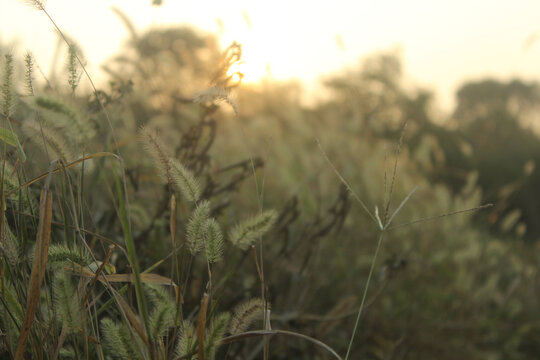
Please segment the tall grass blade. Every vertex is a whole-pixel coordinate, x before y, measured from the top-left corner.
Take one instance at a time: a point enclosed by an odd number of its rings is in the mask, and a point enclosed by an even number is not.
[[[148,347],[150,346],[150,342],[145,330],[141,324],[134,311],[118,292],[111,288],[117,302],[120,306],[130,324],[139,336]]]
[[[36,244],[36,250],[33,263],[28,290],[26,311],[18,341],[15,355],[15,359],[19,360],[23,358],[26,344],[30,331],[40,297],[40,288],[45,275],[46,266],[50,241],[52,214],[52,195],[46,186],[41,193],[40,206],[39,210],[40,214]]]
[[[17,148],[18,156],[22,163],[26,161],[26,155],[24,151],[16,134],[13,132],[9,130],[4,128],[0,128],[0,140],[12,146]]]
[[[197,332],[198,350],[197,352],[198,356],[198,360],[205,360],[205,350],[204,346],[206,319],[206,315],[209,297],[205,292],[201,301],[201,305],[198,319],[197,328]]]
[[[149,331],[150,331],[149,318],[140,273],[139,265],[136,252],[134,240],[132,235],[126,197],[127,194],[125,180],[123,177],[121,180],[115,170],[113,170],[114,179],[117,191],[120,219],[124,235],[126,246],[126,250],[128,254],[128,259],[133,270],[133,276],[138,308],[143,321],[144,329],[148,338],[150,336]],[[122,168],[120,168],[123,173],[123,163],[120,158]]]

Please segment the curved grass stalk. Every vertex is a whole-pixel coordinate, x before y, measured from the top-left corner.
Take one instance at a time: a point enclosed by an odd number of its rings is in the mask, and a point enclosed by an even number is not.
[[[111,156],[115,158],[121,162],[121,158],[117,155],[113,153],[107,152],[99,152],[84,157],[76,160],[67,164],[60,166],[53,170],[47,172],[23,184],[18,187],[13,189],[5,195],[8,197],[29,186],[43,179],[45,179],[51,174],[55,174],[65,170],[81,163],[87,160],[90,160],[96,158]]]
[[[333,355],[335,359],[343,360],[336,351],[326,344],[316,339],[303,334],[298,333],[290,331],[280,330],[257,330],[255,331],[251,331],[245,332],[235,335],[230,336],[223,338],[220,345],[224,345],[245,339],[256,337],[267,337],[270,335],[282,335],[299,338],[309,342],[316,345],[321,348]]]

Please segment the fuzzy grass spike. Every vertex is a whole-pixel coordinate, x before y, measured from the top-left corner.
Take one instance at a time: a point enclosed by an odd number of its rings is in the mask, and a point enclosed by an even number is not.
[[[193,256],[204,248],[205,240],[205,227],[207,222],[209,218],[210,208],[210,203],[207,201],[201,201],[197,206],[191,218],[188,223],[187,228],[187,238],[188,248]]]
[[[164,143],[155,131],[147,127],[142,127],[139,131],[139,135],[145,150],[151,156],[154,161],[154,167],[158,170],[158,174],[164,183],[167,183],[172,186],[173,182],[173,178],[171,170],[171,165],[169,161],[170,155],[170,151],[166,147]]]
[[[228,327],[230,319],[230,313],[221,313],[216,316],[212,322],[209,328],[205,337],[205,360],[214,360],[217,348],[220,344]]]
[[[263,313],[265,309],[264,302],[261,298],[254,298],[246,301],[236,306],[234,310],[233,315],[230,322],[229,331],[232,335],[235,335],[243,332],[247,330],[255,321],[263,318]]]
[[[171,167],[171,171],[173,176],[175,186],[187,200],[191,202],[195,202],[199,200],[201,193],[201,187],[199,183],[191,171],[188,169],[177,160],[175,159],[169,159]]]
[[[231,232],[229,238],[233,244],[243,250],[247,249],[258,238],[264,235],[272,226],[276,220],[278,214],[273,210],[267,210],[259,215],[251,218],[235,226]]]
[[[175,350],[175,358],[183,357],[194,352],[196,348],[196,332],[195,328],[192,323],[186,320],[182,323],[180,332],[179,333]]]
[[[69,277],[65,272],[58,272],[55,277],[53,284],[54,300],[54,304],[56,312],[59,317],[66,326],[70,333],[76,332],[81,325],[81,308],[78,297]]]
[[[5,54],[4,59],[3,76],[2,83],[0,87],[0,93],[2,97],[2,100],[0,104],[1,111],[4,118],[8,119],[12,114],[14,106],[13,73],[14,75],[13,56],[10,54]]]
[[[223,240],[223,236],[219,225],[215,219],[209,219],[206,223],[204,228],[205,240],[205,250],[207,261],[210,263],[214,263],[219,261],[222,257],[224,244]]]

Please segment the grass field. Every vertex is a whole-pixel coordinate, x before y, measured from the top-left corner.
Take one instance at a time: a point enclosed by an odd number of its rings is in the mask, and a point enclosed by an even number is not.
[[[434,359],[534,359],[540,357],[539,256],[535,230],[535,161],[538,137],[503,119],[505,135],[516,146],[495,146],[498,127],[481,127],[485,111],[494,122],[503,112],[496,104],[490,114],[487,100],[474,108],[471,87],[465,87],[454,118],[441,125],[430,111],[430,95],[420,89],[405,91],[399,59],[389,54],[375,54],[356,70],[333,76],[326,85],[333,96],[310,108],[299,103],[300,88],[294,84],[274,83],[244,86],[241,73],[230,74],[229,68],[242,59],[241,44],[220,49],[203,35],[183,26],[132,34],[129,52],[105,65],[110,78],[108,89],[93,89],[92,76],[84,70],[83,45],[64,37],[67,57],[62,75],[45,79],[30,54],[19,60],[0,48],[2,169],[1,173],[0,352],[3,358],[30,359]],[[48,17],[40,1],[31,3]],[[181,50],[170,45],[181,40]]]

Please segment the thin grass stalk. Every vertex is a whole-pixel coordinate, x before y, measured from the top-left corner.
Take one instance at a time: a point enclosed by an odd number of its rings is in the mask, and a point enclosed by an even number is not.
[[[380,232],[376,249],[374,256],[373,256],[371,265],[366,284],[364,290],[360,306],[358,312],[355,324],[348,347],[348,349],[344,360],[348,360],[349,356],[355,336],[359,323],[364,306],[373,272],[376,262],[381,245],[383,240],[384,232]]]
[[[146,311],[145,300],[142,291],[142,287],[138,273],[138,265],[129,223],[129,216],[127,215],[125,202],[121,201],[122,226],[126,237],[126,244],[129,244],[128,251],[130,262],[135,271],[135,284],[139,307],[143,318],[147,333],[149,332],[148,319],[148,315]],[[119,158],[120,153],[117,139],[110,117],[103,103],[100,98],[96,87],[91,77],[87,71],[85,66],[76,52],[74,52],[74,56],[79,63],[84,73],[92,86],[95,97],[106,119],[111,132],[114,144],[114,149],[117,155],[116,157]],[[42,2],[38,1],[35,1],[35,5],[46,15],[57,30],[71,51],[72,47],[63,32],[45,9]],[[115,180],[118,189],[119,181],[115,175]],[[124,180],[124,182],[124,192],[126,185]],[[118,194],[122,194],[120,190]]]
[[[128,194],[125,191],[125,181],[123,187],[116,171],[113,171],[114,179],[118,196],[119,208],[119,213],[122,227],[124,234],[128,259],[133,270],[134,276],[135,289],[137,300],[138,309],[143,320],[144,329],[148,338],[151,338],[149,321],[149,317],[146,305],[146,301],[140,276],[139,264],[137,258],[134,240],[132,235],[129,217],[124,194]]]
[[[99,96],[98,91],[91,77],[87,71],[84,64],[75,50],[74,55],[85,75],[89,81],[94,93],[96,99],[102,111],[106,118],[108,125],[111,130],[111,134],[113,138],[114,148],[119,156],[120,155],[118,143],[114,129],[109,115],[104,105]],[[69,48],[72,49],[73,45],[69,41],[60,28],[56,23],[40,1],[33,1],[39,10],[43,12],[53,25]]]
[[[61,185],[61,195],[58,200],[59,206],[59,211],[61,215],[62,223],[69,224],[67,215],[68,211],[67,201],[68,198],[66,188],[66,183],[68,180],[64,170]],[[72,234],[72,230],[68,231],[69,228],[67,226],[63,228],[64,232],[64,240],[66,244],[71,248],[71,244],[76,243],[74,238],[72,242],[69,235]],[[62,164],[60,159],[58,163]],[[77,227],[77,225],[75,222],[74,226]]]
[[[5,202],[4,193],[4,187],[5,165],[6,158],[5,155],[3,157],[1,175],[0,186],[0,234],[4,234],[3,229],[5,217],[5,211],[4,206]],[[1,295],[2,302],[4,302],[5,292],[4,279],[5,281],[4,268],[4,261],[0,261],[0,279]],[[4,303],[4,310],[10,311]],[[4,319],[8,318],[4,313]],[[13,316],[10,312],[10,315],[13,319]],[[9,325],[5,327],[9,329]],[[3,258],[6,258],[5,253]],[[18,323],[14,320],[15,324]],[[7,347],[10,351],[9,347]],[[8,335],[9,337],[9,330]]]
[[[171,212],[170,215],[169,224],[171,235],[172,248],[176,250],[176,213],[177,215],[176,208],[176,199],[174,194],[171,195],[170,204],[170,208]],[[173,257],[173,268],[171,271],[171,279],[173,278],[172,274],[175,270],[178,271],[178,263],[176,257]]]
[[[88,313],[89,321],[92,332],[94,334],[95,346],[96,353],[99,360],[104,360],[104,356],[102,352],[101,345],[101,341],[99,331],[99,327],[97,323],[98,319],[96,312],[96,299],[95,296],[90,303],[86,310]],[[88,359],[88,355],[85,357]]]
[[[69,198],[73,210],[72,217],[74,224],[75,233],[74,238],[80,238],[82,245],[88,250],[94,261],[97,261],[93,254],[92,250],[86,241],[84,234],[79,225],[78,208],[76,204],[72,186],[70,180],[69,174],[63,162],[59,159],[59,169],[61,170],[64,176],[63,186],[66,182],[68,185],[69,194]],[[88,354],[88,349],[86,329],[86,318],[83,318],[83,333],[85,341],[85,350]],[[80,215],[83,216],[83,208],[81,203],[80,206]],[[97,271],[102,271],[105,264],[102,264],[102,267]],[[66,194],[62,198],[67,199]],[[67,223],[66,218],[63,222]],[[111,252],[112,248],[108,251]],[[67,230],[67,227],[63,228]],[[99,278],[99,275],[95,276]],[[84,160],[83,165],[84,167]]]
[[[396,178],[397,178],[397,169],[399,157],[401,150],[405,133],[407,127],[407,123],[405,120],[402,130],[400,138],[396,150],[396,154],[391,182],[385,210],[384,214],[383,223],[386,224],[388,217],[391,203],[392,199],[392,195]],[[386,173],[385,176],[386,178]]]
[[[94,286],[98,279],[102,273],[106,265],[108,264],[114,248],[112,245],[110,245],[108,251],[104,260],[99,267],[95,273],[95,275],[90,282],[85,296],[83,300],[82,305],[85,306],[88,301]]]
[[[260,215],[263,211],[262,201],[263,195],[265,174],[263,174],[263,182],[261,192],[259,192],[259,184],[257,178],[256,171],[252,155],[248,144],[246,139],[248,138],[243,127],[240,128],[243,133],[244,145],[245,145],[249,155],[251,171],[252,171],[255,185],[256,194],[258,202]],[[260,267],[257,263],[257,267],[261,283],[261,296],[264,302],[266,297],[265,290],[264,268],[263,259],[263,250],[262,237],[259,240],[260,263],[261,261]],[[266,355],[267,344],[266,340],[264,345],[265,349],[265,354],[264,359],[267,360]],[[264,326],[266,319],[265,320],[266,312],[264,312],[263,317],[263,326]],[[270,147],[268,145],[267,154],[267,158],[268,156]],[[257,256],[255,252],[255,260],[257,260]],[[238,119],[238,113],[237,116]],[[266,160],[265,163],[266,166]]]
[[[83,207],[84,199],[84,190],[85,184],[84,180],[85,176],[85,162],[83,162],[81,166],[80,178],[78,190],[78,194],[79,216],[79,225],[80,229],[85,227],[84,218],[84,205]],[[85,156],[85,152],[82,153],[83,157]]]
[[[171,211],[169,224],[171,235],[171,240],[173,247],[173,251],[176,252],[176,221],[177,215],[176,198],[174,194],[171,194],[170,207]],[[178,292],[175,297],[176,303],[174,319],[174,327],[172,339],[176,339],[178,325],[180,324],[179,317],[182,311],[181,299]],[[172,259],[172,266],[170,278],[174,280],[174,275],[176,275],[176,279],[180,279],[180,272],[177,255],[175,254]],[[170,347],[170,341],[169,336],[167,339],[166,348],[169,349]],[[178,283],[181,285],[181,282]]]
[[[188,262],[187,267],[182,265],[181,270],[181,275],[180,279],[181,289],[180,297],[178,306],[179,310],[177,316],[177,322],[181,323],[184,319],[183,318],[183,310],[181,302],[183,301],[188,285],[189,280],[192,268],[194,256],[190,255],[189,251],[182,251],[182,264],[184,264],[186,255],[189,259]]]
[[[317,144],[323,156],[328,163],[331,167],[336,175],[342,183],[346,186],[347,190],[351,193],[364,210],[370,217],[373,222],[379,227],[378,222],[375,216],[373,215],[364,202],[354,191],[350,185],[343,177],[331,161],[324,150],[319,140],[320,139],[316,139]]]
[[[85,228],[84,215],[84,191],[85,185],[84,181],[85,177],[85,162],[83,162],[81,166],[81,170],[79,174],[79,183],[77,191],[78,193],[78,211],[79,215],[78,224],[78,234],[81,238],[85,239],[84,234],[85,233],[79,230]],[[87,333],[88,327],[87,318],[83,312],[82,320],[83,326],[84,350],[87,357],[89,353],[89,346]],[[108,263],[110,256],[114,247],[113,245],[109,245],[108,257],[103,263]],[[83,304],[83,309],[86,305],[86,301]],[[88,309],[90,317],[91,318],[90,308]],[[85,156],[86,151],[84,151],[82,155]],[[102,269],[98,269],[98,271],[102,271]],[[106,265],[102,265],[103,268]],[[89,324],[92,324],[91,320]],[[90,293],[89,291],[88,297]]]
[[[26,69],[26,78],[28,94],[31,96],[35,95],[33,83],[33,67],[34,63],[32,53],[27,53],[25,57]],[[34,114],[37,121],[39,125],[41,137],[42,139],[46,157],[49,162],[51,161],[50,156],[48,150],[47,142],[45,140],[45,136],[43,131],[43,127],[42,120],[38,111],[34,110]]]
[[[388,227],[386,230],[387,231],[396,229],[409,226],[420,223],[440,219],[444,217],[465,213],[472,212],[488,208],[494,206],[493,204],[489,203],[488,204],[484,204],[476,207],[445,213],[434,216],[417,219],[412,221],[397,225]]]
[[[148,358],[148,350],[151,346],[150,340],[147,336],[143,325],[140,324],[139,320],[127,302],[112,288],[110,289],[118,304],[120,309],[123,313],[124,318],[129,322],[130,326],[128,329],[131,333],[134,330],[145,344],[147,347],[145,353]]]
[[[119,244],[114,241],[99,234],[83,228],[81,228],[78,230],[84,233],[104,242],[118,249],[127,256],[126,250]],[[51,224],[57,226],[64,227],[68,227],[74,229],[76,229],[74,225],[67,224],[60,222],[56,221],[52,221]],[[18,214],[22,216],[28,217],[33,220],[33,219],[38,218],[37,216],[19,211]],[[20,223],[24,223],[21,219]]]
[[[45,179],[51,174],[55,174],[77,165],[85,161],[97,158],[106,157],[111,156],[121,161],[120,157],[118,155],[108,152],[98,152],[73,161],[65,165],[59,166],[55,169],[53,169],[48,172],[42,174],[28,181],[16,188],[7,193],[6,196],[8,197],[23,189],[28,187],[33,184],[41,180]]]
[[[5,169],[5,165],[6,159],[5,155],[3,156],[1,173],[0,186],[0,234],[4,235],[3,230],[5,211],[5,207],[4,209],[5,203],[4,191]],[[3,270],[3,263],[0,262],[0,266],[1,274],[3,275],[4,271]],[[0,278],[1,279],[3,279],[3,276]]]
[[[68,328],[66,324],[64,323],[62,327],[61,333],[58,340],[58,344],[57,345],[53,355],[53,359],[57,359],[60,351],[63,346],[66,339],[68,335]]]
[[[264,271],[263,244],[262,236],[259,240],[260,263],[261,289],[261,293],[263,301],[265,305],[263,311],[263,325],[266,329],[266,325],[269,320],[267,317],[267,312],[266,289]],[[268,163],[268,159],[270,151],[270,147],[271,143],[269,142],[267,148],[263,171],[263,176],[261,184],[261,190],[260,197],[258,193],[258,197],[260,214],[264,213],[263,212],[263,202],[264,188],[266,177],[266,171]],[[269,337],[265,337],[264,340],[263,359],[268,360],[269,354]]]
[[[291,337],[295,337],[309,342],[327,351],[332,354],[335,358],[339,360],[343,360],[336,351],[326,344],[318,340],[303,334],[290,331],[282,330],[257,330],[255,331],[250,331],[226,337],[222,339],[220,346],[228,344],[242,340],[255,337],[266,337],[272,335],[282,335]],[[193,354],[188,354],[180,359],[185,359]]]
[[[108,300],[97,310],[97,316],[101,315],[101,314],[107,310],[108,306],[115,302],[115,298],[112,298]],[[148,268],[141,273],[141,277],[144,274],[149,273],[152,271],[164,262],[166,258],[158,261]],[[116,292],[119,294],[123,294],[127,291],[128,287],[127,283]],[[173,256],[176,252],[176,248],[173,253],[168,256]]]
[[[63,171],[62,192],[63,193],[62,200],[62,208],[65,208],[64,217],[64,221],[67,225],[67,219],[65,213],[69,211],[68,202],[71,202],[71,212],[70,212],[74,226],[73,243],[75,243],[78,237],[79,239],[80,237],[82,245],[88,249],[90,254],[94,257],[92,252],[85,239],[84,232],[80,231],[79,216],[83,217],[83,210],[81,202],[77,207],[74,195],[72,183],[70,175],[65,168],[63,162],[59,159],[59,164]],[[86,318],[84,315],[82,318],[81,328],[80,332],[82,333],[84,341],[84,350],[87,355],[88,353],[88,337],[86,331]],[[60,341],[59,343],[57,351],[60,351],[62,343]],[[62,332],[64,331],[65,323],[62,328]],[[63,228],[67,232],[67,226]],[[72,250],[77,252],[77,248]],[[80,306],[84,307],[84,303]]]
[[[209,278],[208,283],[208,289],[207,291],[209,295],[209,298],[210,306],[212,306],[213,291],[212,282],[212,267],[211,263],[207,261],[208,274]]]

